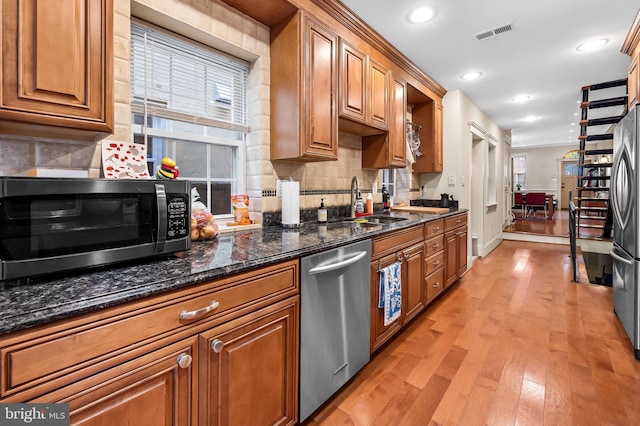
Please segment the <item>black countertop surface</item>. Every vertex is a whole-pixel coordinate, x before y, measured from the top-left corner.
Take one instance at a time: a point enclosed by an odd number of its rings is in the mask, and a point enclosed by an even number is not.
[[[338,221],[322,226],[315,223],[306,223],[301,229],[289,230],[274,226],[259,229],[220,234],[215,240],[204,242],[194,242],[190,251],[152,260],[140,260],[130,264],[120,264],[93,270],[79,272],[45,280],[33,280],[27,283],[0,283],[0,335],[79,314],[93,311],[149,296],[186,287],[206,281],[326,250],[360,240],[466,211],[466,209],[443,214],[423,214],[391,213],[408,219],[372,227],[361,227],[352,223]]]

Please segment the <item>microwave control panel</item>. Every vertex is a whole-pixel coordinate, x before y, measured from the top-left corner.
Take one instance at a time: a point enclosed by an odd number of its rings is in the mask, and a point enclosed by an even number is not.
[[[188,203],[189,201],[186,195],[172,195],[168,194],[167,207],[167,239],[175,239],[184,237],[189,235],[190,227],[190,221]]]

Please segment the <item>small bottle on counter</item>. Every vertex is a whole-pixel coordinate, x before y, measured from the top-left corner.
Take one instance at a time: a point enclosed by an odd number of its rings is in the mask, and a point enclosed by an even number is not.
[[[387,212],[390,210],[390,199],[389,194],[385,186],[383,184],[382,188],[382,192],[383,208],[384,211]]]
[[[372,214],[373,212],[373,197],[371,193],[369,193],[366,198],[365,205],[365,213],[368,214]]]
[[[361,215],[365,213],[364,204],[360,192],[358,192],[358,194],[356,202],[356,207],[355,209],[356,215]]]
[[[321,198],[321,203],[319,209],[318,207],[317,216],[317,221],[320,223],[326,223],[327,221],[327,210],[324,204],[324,198]]]

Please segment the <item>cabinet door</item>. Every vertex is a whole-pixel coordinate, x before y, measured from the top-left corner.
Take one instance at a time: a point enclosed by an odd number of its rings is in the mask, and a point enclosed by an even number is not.
[[[458,277],[458,260],[457,239],[456,230],[453,230],[446,233],[445,236],[445,288],[456,281]]]
[[[403,250],[404,259],[402,272],[403,296],[403,323],[407,322],[417,315],[425,307],[426,296],[424,290],[424,275],[423,269],[424,257],[424,244],[420,243]]]
[[[340,115],[364,123],[366,122],[365,107],[366,109],[366,100],[365,91],[367,83],[366,76],[367,64],[367,58],[365,54],[357,50],[345,42],[341,41],[340,86]]]
[[[338,96],[337,73],[337,37],[326,28],[306,17],[305,22],[305,33],[304,78],[302,84],[305,88],[306,96],[304,103],[306,131],[307,136],[304,143],[304,155],[321,158],[326,160],[337,159],[337,124],[337,100]]]
[[[295,424],[297,419],[298,343],[298,297],[295,296],[202,333],[199,342],[200,369],[199,384],[199,425],[252,425]]]
[[[413,105],[412,116],[412,121],[423,127],[419,133],[420,137],[420,151],[423,155],[416,158],[416,162],[412,166],[414,173],[423,173],[442,172],[443,168],[443,134],[442,130],[443,124],[443,111],[441,102],[437,100],[429,100],[426,102],[421,102]]]
[[[393,77],[391,94],[392,98],[392,106],[391,119],[389,125],[389,133],[390,167],[406,167],[406,87],[405,82]]]
[[[380,269],[397,262],[402,259],[395,253],[384,257],[376,261],[371,262],[371,269],[370,273],[371,279],[371,300],[370,349],[372,353],[388,340],[396,333],[400,330],[402,325],[401,321],[402,317],[386,326],[384,324],[384,309],[378,307],[380,296]],[[405,292],[405,287],[403,283],[401,292]],[[402,277],[404,281],[404,271],[401,271]],[[405,305],[404,301],[402,307],[404,313]]]
[[[191,338],[134,359],[31,401],[44,403],[51,402],[68,403],[70,408],[70,425],[188,425],[194,424],[197,407],[195,395],[197,388],[196,338]]]
[[[389,123],[389,96],[390,86],[389,81],[390,71],[380,64],[370,59],[369,64],[368,95],[367,122],[377,127],[384,129],[388,129]]]
[[[457,278],[461,277],[467,270],[467,238],[468,236],[467,227],[465,226],[456,231],[457,243],[457,263],[458,267]]]
[[[48,1],[26,0],[2,0],[2,92],[0,110],[0,119],[13,122],[57,126],[84,131],[112,133],[113,128],[112,17],[113,13],[112,0],[64,0]],[[24,132],[29,132],[29,128],[25,126]]]
[[[640,75],[638,67],[638,63],[640,56],[640,50],[639,53],[633,58],[628,71],[628,107],[629,109],[637,103],[640,89],[639,83],[640,79]]]
[[[441,103],[434,101],[433,131],[432,146],[433,144],[433,172],[443,172],[443,108]]]

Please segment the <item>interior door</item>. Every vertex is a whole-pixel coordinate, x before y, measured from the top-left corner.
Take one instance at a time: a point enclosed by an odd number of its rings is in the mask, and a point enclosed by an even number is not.
[[[562,167],[561,190],[561,209],[569,209],[569,190],[575,196],[577,193],[578,175],[578,160],[562,160]]]

